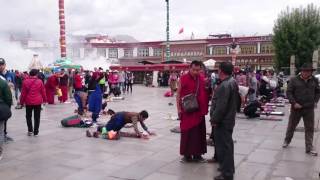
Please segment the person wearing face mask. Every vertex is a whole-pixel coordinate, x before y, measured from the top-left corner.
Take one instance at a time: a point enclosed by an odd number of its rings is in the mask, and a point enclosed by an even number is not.
[[[316,107],[320,97],[320,89],[318,80],[311,74],[314,70],[311,63],[304,63],[300,69],[301,72],[297,76],[292,78],[289,82],[287,90],[287,96],[291,105],[291,109],[285,139],[283,144],[283,148],[287,148],[292,140],[295,130],[300,121],[301,117],[303,118],[305,130],[305,136],[306,154],[313,156],[318,156],[317,152],[313,148],[314,123],[314,110]]]

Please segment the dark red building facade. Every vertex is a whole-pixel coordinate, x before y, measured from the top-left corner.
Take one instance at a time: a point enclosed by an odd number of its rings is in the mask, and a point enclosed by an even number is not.
[[[272,42],[272,36],[268,35],[268,36],[233,37],[229,36],[225,37],[213,37],[205,39],[182,40],[170,41],[170,60],[185,62],[189,62],[193,60],[198,60],[205,61],[213,58],[218,63],[224,61],[230,61],[234,60],[235,65],[240,67],[249,66],[253,67],[256,69],[261,69],[272,68],[274,64],[273,62],[275,57]],[[94,54],[94,57],[102,57],[125,66],[130,66],[141,65],[141,61],[159,64],[166,60],[165,54],[165,41],[144,42],[128,43],[116,42],[109,43],[98,41],[91,41],[84,44],[72,47],[72,52],[71,56],[73,59],[84,58],[90,54]],[[233,44],[234,49],[230,48]]]

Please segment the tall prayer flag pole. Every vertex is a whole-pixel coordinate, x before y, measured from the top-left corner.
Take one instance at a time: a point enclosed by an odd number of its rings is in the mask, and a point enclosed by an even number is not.
[[[169,0],[164,0],[166,1],[167,9],[167,19],[166,34],[166,61],[170,61],[170,42],[169,44],[170,38],[169,23]]]
[[[64,0],[59,0],[59,16],[60,32],[60,48],[61,58],[66,58],[66,43],[65,26],[65,21],[64,4]]]

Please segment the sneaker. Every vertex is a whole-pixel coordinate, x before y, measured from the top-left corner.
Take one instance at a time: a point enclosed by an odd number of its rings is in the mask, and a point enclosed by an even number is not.
[[[188,163],[192,162],[192,158],[187,156],[185,156],[179,161],[182,163]]]
[[[37,129],[35,132],[34,130],[34,136],[38,136],[39,132]]]
[[[214,180],[233,180],[234,179],[233,176],[225,176],[221,174],[221,175],[214,177]]]
[[[216,163],[214,164],[219,163],[217,159],[215,157],[211,157],[213,158],[207,160],[208,163]]]
[[[180,127],[176,127],[169,130],[173,133],[181,133],[181,131]]]
[[[307,154],[311,156],[318,156],[318,153],[316,151],[312,150],[308,151],[306,151]]]
[[[18,105],[14,108],[17,109],[21,109],[24,108],[20,105]]]
[[[289,145],[289,143],[285,141],[282,146],[282,148],[287,148]]]
[[[28,132],[27,135],[30,136],[34,133],[32,132]]]
[[[193,158],[193,161],[197,163],[207,163],[207,160],[205,159],[201,156],[197,156]]]
[[[97,128],[98,127],[97,122],[93,122],[92,126],[90,127],[94,128]]]
[[[13,138],[9,137],[11,136],[5,135],[5,141],[7,142],[8,141],[12,141],[10,142],[14,141]]]

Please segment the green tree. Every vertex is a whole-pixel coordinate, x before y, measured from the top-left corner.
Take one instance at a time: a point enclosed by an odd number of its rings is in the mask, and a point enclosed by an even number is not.
[[[313,51],[319,48],[320,42],[320,10],[316,5],[310,4],[305,8],[301,7],[292,9],[288,8],[284,11],[281,12],[278,18],[275,23],[273,30],[274,32],[273,43],[275,50],[276,58],[275,62],[278,69],[282,67],[290,67],[290,56],[295,54],[296,62],[296,67],[299,68],[303,63],[308,62],[312,62]]]

